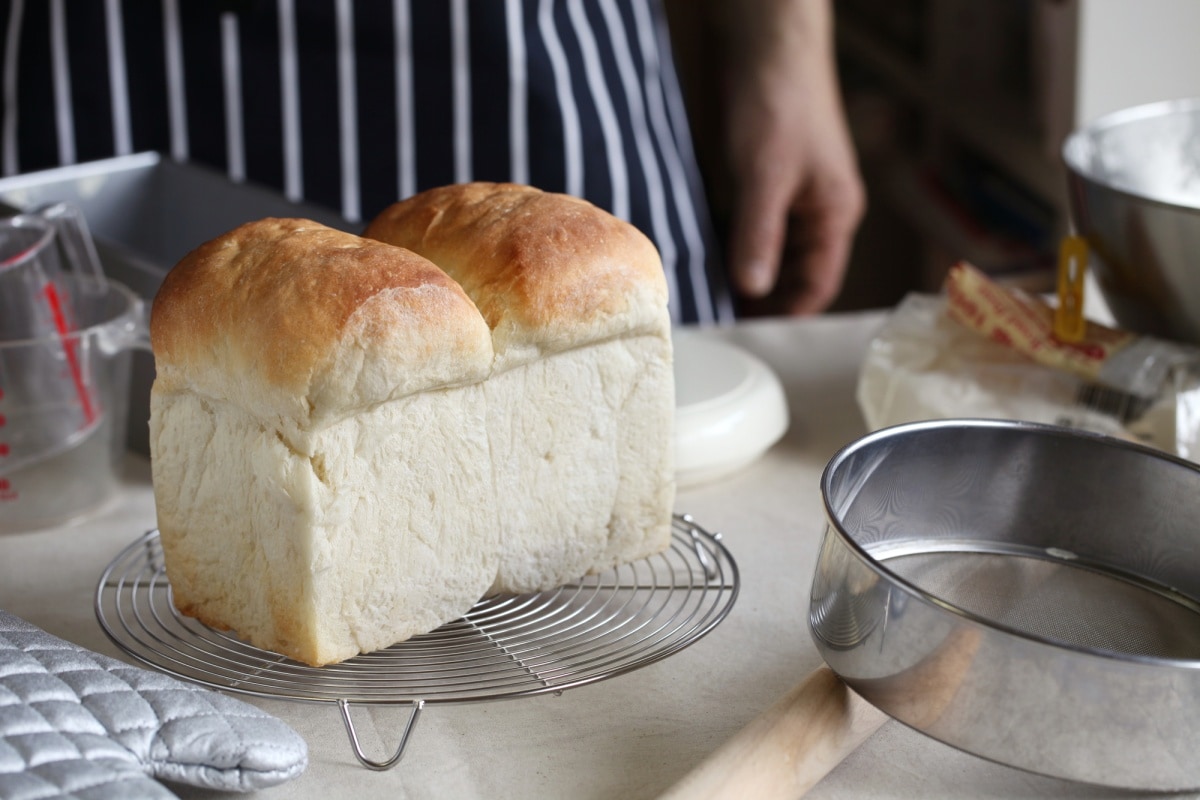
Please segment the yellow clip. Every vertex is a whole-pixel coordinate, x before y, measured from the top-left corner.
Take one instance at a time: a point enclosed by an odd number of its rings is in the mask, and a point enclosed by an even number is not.
[[[1054,333],[1057,338],[1066,342],[1077,342],[1083,339],[1086,331],[1086,320],[1083,313],[1084,297],[1084,279],[1086,272],[1088,257],[1088,248],[1085,238],[1078,236],[1067,236],[1062,241],[1059,253],[1057,285],[1058,303],[1054,319]]]

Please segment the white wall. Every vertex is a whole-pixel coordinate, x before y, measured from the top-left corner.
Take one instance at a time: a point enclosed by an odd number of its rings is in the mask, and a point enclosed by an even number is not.
[[[1200,96],[1200,0],[1079,0],[1078,12],[1076,121],[1085,124],[1106,113],[1139,104],[1159,100]]]

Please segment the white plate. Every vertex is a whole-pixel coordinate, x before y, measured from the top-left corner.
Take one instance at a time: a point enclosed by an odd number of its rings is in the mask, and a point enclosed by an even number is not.
[[[756,460],[785,434],[789,422],[788,407],[782,385],[773,371],[758,358],[736,346],[700,332],[676,330],[674,334],[674,366],[676,386],[676,472],[678,485],[684,487],[714,480],[740,470]]]

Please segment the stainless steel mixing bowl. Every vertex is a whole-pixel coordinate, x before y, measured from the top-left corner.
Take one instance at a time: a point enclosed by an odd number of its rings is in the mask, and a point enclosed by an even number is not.
[[[949,420],[908,424],[876,432],[846,447],[829,462],[821,482],[828,522],[812,586],[809,624],[816,645],[829,666],[865,699],[905,724],[967,752],[1037,773],[1106,786],[1177,791],[1200,786],[1200,467],[1122,440],[1057,427],[1010,421]]]
[[[1076,231],[1088,240],[1092,252],[1091,265],[1102,293],[1118,324],[1130,330],[1200,344],[1200,98],[1156,103],[1127,109],[1103,117],[1069,135],[1061,151],[1067,170],[1071,216]]]

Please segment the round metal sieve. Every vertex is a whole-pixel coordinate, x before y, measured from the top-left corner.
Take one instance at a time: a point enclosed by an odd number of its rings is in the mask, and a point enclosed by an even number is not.
[[[898,426],[869,435],[840,451],[828,464],[821,483],[829,519],[813,583],[809,620],[813,637],[826,662],[847,684],[880,710],[932,737],[985,758],[1042,774],[1114,787],[1171,790],[1200,787],[1200,558],[1200,467],[1122,440],[1050,426],[1000,421],[935,421]]]
[[[951,552],[916,554],[888,559],[887,566],[895,574],[951,606],[1015,632],[1068,646],[1130,656],[1163,659],[1200,659],[1200,622],[1194,602],[1163,590],[1092,567],[1021,554]]]

